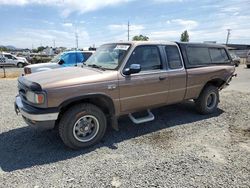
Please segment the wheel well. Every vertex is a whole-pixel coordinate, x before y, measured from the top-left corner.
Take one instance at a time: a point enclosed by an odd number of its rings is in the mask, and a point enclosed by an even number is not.
[[[200,92],[198,96],[199,97],[202,92],[208,85],[212,85],[218,87],[216,88],[220,88],[225,82],[225,81],[219,78],[215,79],[213,79],[207,82],[204,86]]]
[[[217,78],[218,79],[214,79],[207,82],[203,88],[203,89],[208,85],[213,85],[219,88],[225,83],[225,81],[221,79]]]
[[[81,103],[90,103],[95,105],[101,109],[104,113],[106,116],[111,117],[115,114],[115,110],[113,102],[109,97],[99,95],[97,96],[88,96],[81,98],[80,98],[73,100],[67,101],[59,107],[60,110],[58,118],[55,126],[57,127],[60,120],[62,116],[67,110],[73,106],[78,104]]]

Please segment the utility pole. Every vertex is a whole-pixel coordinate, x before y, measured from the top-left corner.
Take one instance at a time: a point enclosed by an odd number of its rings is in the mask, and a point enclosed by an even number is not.
[[[76,30],[75,34],[76,42],[76,50],[78,50],[78,34]]]
[[[128,20],[128,31],[127,29],[128,37],[128,42],[130,39],[130,24]]]
[[[227,29],[227,33],[226,46],[228,44],[231,32],[231,29]]]

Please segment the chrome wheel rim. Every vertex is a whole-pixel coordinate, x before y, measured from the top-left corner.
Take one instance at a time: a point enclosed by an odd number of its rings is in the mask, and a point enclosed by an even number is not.
[[[75,138],[76,139],[81,142],[88,142],[92,140],[97,134],[99,130],[99,122],[95,116],[89,115],[85,115],[83,116],[77,120],[73,127],[73,134]]]
[[[207,108],[211,109],[215,107],[216,103],[216,101],[217,97],[215,93],[213,92],[214,93],[210,93],[207,98],[206,103]]]

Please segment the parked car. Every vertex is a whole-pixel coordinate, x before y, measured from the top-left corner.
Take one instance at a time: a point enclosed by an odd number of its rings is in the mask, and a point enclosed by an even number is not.
[[[38,127],[49,128],[58,127],[60,136],[65,145],[73,149],[77,149],[94,145],[102,139],[109,124],[118,131],[118,118],[124,115],[128,115],[132,122],[136,124],[144,123],[154,120],[154,115],[150,109],[193,99],[195,103],[197,111],[201,114],[210,114],[215,112],[219,101],[219,91],[228,85],[234,75],[235,68],[232,64],[231,58],[226,48],[220,45],[165,42],[127,42],[125,43],[115,43],[102,45],[85,63],[83,67],[75,67],[53,70],[19,77],[18,82],[18,86],[19,94],[16,98],[15,105],[15,111],[21,114],[28,125]],[[146,111],[146,116],[138,116],[135,112]]]
[[[237,68],[239,66],[241,58],[235,54],[234,53],[230,53],[230,55],[233,61],[233,63]]]
[[[70,67],[74,66],[81,65],[95,52],[93,51],[69,51],[56,55],[51,61],[47,63],[41,63],[30,65],[24,68],[24,72],[25,74],[29,74],[37,72],[45,71],[58,68],[66,67]]]
[[[246,64],[247,68],[250,68],[250,51],[248,51],[246,60]]]
[[[11,54],[12,53],[0,52],[0,67],[3,66],[15,66],[19,68],[23,68],[24,66],[29,65],[29,63],[26,58],[22,57],[18,57]]]

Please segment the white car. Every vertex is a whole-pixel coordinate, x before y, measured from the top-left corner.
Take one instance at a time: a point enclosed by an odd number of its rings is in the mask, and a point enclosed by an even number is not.
[[[26,58],[22,57],[18,57],[13,55],[9,53],[4,52],[0,52],[0,67],[3,66],[15,66],[19,68],[23,68],[24,66],[29,65],[29,63]]]
[[[95,52],[93,51],[66,51],[54,57],[50,62],[46,63],[42,63],[34,64],[27,66],[24,68],[24,72],[26,75],[29,74],[38,72],[45,71],[53,69],[67,67],[78,66],[82,66],[85,61]]]

